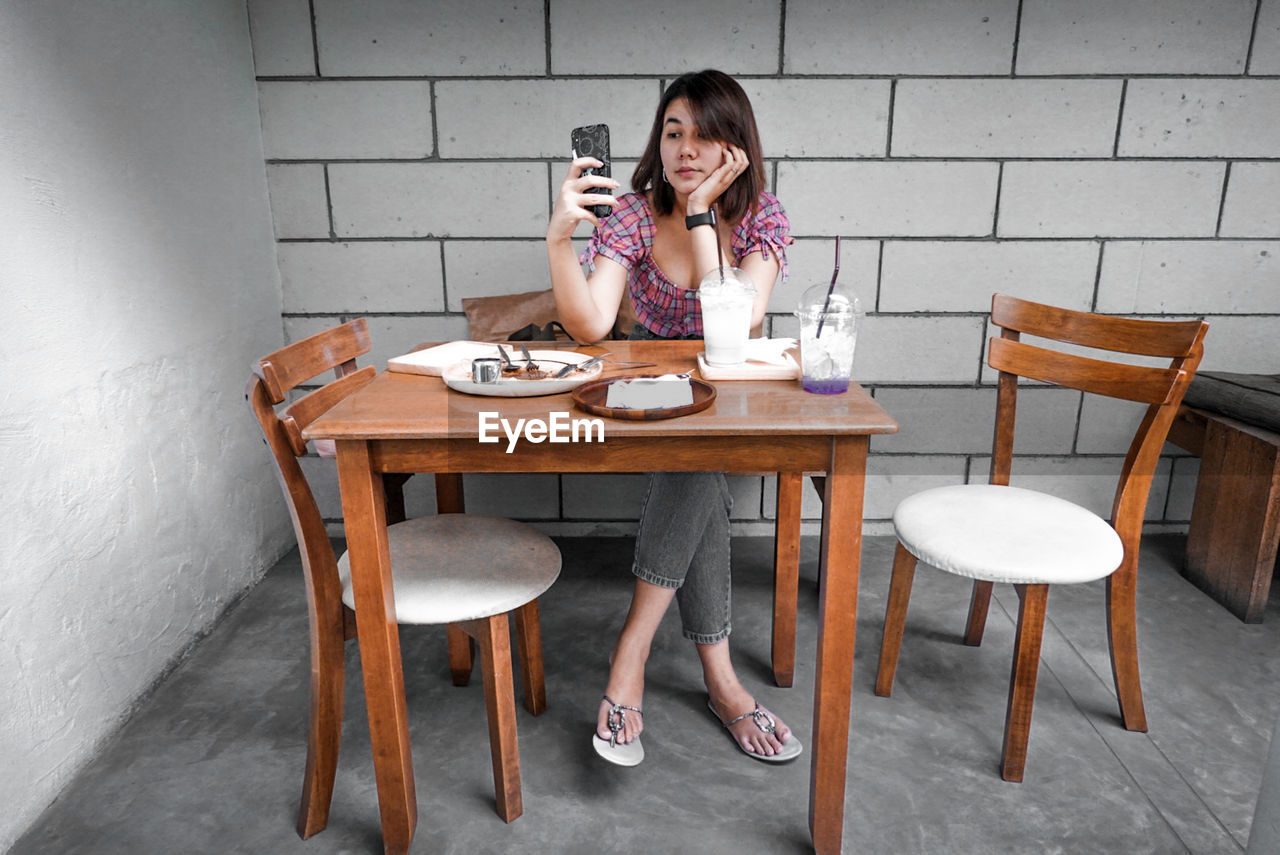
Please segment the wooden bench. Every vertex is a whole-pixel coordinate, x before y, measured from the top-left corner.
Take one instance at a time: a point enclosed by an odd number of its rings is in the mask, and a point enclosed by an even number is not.
[[[1277,548],[1280,544],[1280,434],[1218,413],[1183,404],[1169,434],[1169,441],[1201,458],[1182,575],[1246,623],[1261,623],[1277,562]]]

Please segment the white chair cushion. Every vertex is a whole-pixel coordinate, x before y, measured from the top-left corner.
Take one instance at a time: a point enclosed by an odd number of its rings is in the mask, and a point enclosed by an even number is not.
[[[537,598],[558,578],[562,555],[551,539],[528,525],[507,519],[467,514],[445,514],[414,519],[388,527],[397,623],[438,624],[464,621],[508,612]],[[348,553],[344,553],[337,562],[345,604],[354,608]]]
[[[1105,577],[1117,570],[1123,558],[1123,544],[1112,526],[1089,510],[1057,497],[1018,487],[990,485],[959,485],[925,490],[899,503],[892,518],[897,535],[903,546],[921,561],[960,576],[989,581],[1022,584],[1055,584],[1087,582]]]

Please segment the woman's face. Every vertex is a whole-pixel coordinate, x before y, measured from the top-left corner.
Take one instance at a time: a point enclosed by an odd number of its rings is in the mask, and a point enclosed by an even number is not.
[[[695,189],[716,169],[724,163],[725,143],[704,139],[698,132],[686,99],[677,97],[668,106],[664,114],[660,151],[662,164],[669,182],[678,196],[686,196]]]

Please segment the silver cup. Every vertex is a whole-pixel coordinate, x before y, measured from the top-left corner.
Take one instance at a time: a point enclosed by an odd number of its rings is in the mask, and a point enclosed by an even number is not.
[[[497,383],[501,377],[502,369],[502,361],[497,358],[477,358],[472,361],[471,368],[472,381],[478,383]]]

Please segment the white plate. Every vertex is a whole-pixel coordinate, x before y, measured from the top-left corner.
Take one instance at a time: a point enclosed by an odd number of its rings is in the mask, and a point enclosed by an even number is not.
[[[599,376],[602,370],[602,363],[597,363],[584,371],[576,371],[563,378],[557,379],[553,377],[535,380],[523,379],[504,374],[497,383],[477,383],[472,380],[470,360],[453,364],[442,372],[442,379],[449,388],[468,394],[495,397],[524,397],[550,395],[565,392]],[[554,373],[567,364],[579,364],[593,358],[589,355],[567,350],[531,350],[530,354],[535,362]],[[524,360],[517,348],[507,348],[515,364],[523,366]]]

